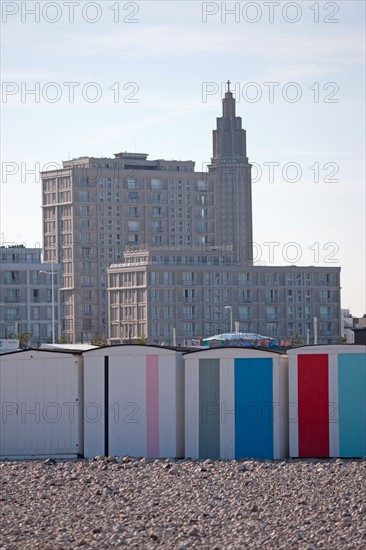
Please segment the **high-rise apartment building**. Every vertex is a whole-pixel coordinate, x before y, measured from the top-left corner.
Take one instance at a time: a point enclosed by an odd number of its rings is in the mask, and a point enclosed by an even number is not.
[[[108,334],[107,287],[107,268],[112,264],[122,262],[124,250],[139,247],[148,248],[161,247],[180,250],[224,246],[231,249],[238,265],[251,265],[252,222],[250,165],[246,155],[246,139],[240,117],[235,117],[235,100],[229,90],[223,101],[223,116],[217,119],[217,128],[214,132],[213,156],[208,172],[196,172],[194,161],[148,160],[146,154],[121,152],[110,158],[84,157],[63,162],[63,168],[42,173],[44,251],[46,260],[56,258],[62,265],[61,297],[62,301],[63,333],[72,341],[83,341],[98,333]]]
[[[27,248],[23,246],[0,246],[0,255],[0,337],[4,339],[25,333],[29,333],[29,344],[35,347],[58,338],[60,333],[59,280],[60,266],[53,263],[42,263],[41,248]]]
[[[241,332],[257,333],[278,339],[296,339],[304,343],[313,343],[317,337],[319,343],[337,343],[340,332],[340,269],[335,267],[259,266],[240,266],[235,263],[233,255],[222,250],[211,252],[197,249],[185,253],[167,250],[126,252],[124,263],[109,267],[109,338],[112,343],[124,342],[147,336],[149,342],[157,344],[163,341],[169,345],[225,332],[234,329]]]
[[[229,88],[223,99],[223,112],[213,133],[213,155],[207,172],[195,171],[194,161],[148,160],[146,154],[121,152],[110,158],[83,157],[63,162],[63,168],[42,173],[44,250],[46,259],[57,259],[62,265],[61,297],[62,301],[63,333],[71,341],[86,341],[100,332],[114,341],[144,336],[155,342],[164,341],[172,343],[174,327],[177,340],[207,336],[226,327],[228,306],[242,329],[257,326],[259,331],[282,337],[308,334],[315,315],[319,317],[324,338],[333,340],[339,336],[340,310],[340,268],[253,267],[251,172],[246,150],[246,135],[239,117],[235,114],[235,100]]]

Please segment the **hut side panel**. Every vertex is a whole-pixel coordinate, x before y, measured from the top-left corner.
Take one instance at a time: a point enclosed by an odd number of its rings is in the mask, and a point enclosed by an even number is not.
[[[109,438],[110,444],[109,453],[115,455],[148,456],[147,429],[154,423],[155,419],[151,419],[149,427],[146,421],[148,409],[150,415],[154,415],[156,411],[151,405],[151,395],[149,400],[147,394],[147,378],[146,374],[148,359],[144,356],[131,355],[110,357],[109,397],[110,401],[109,420]],[[155,432],[151,437],[155,439]]]
[[[106,381],[105,382],[106,370],[104,367],[104,358],[88,356],[88,360],[84,359],[84,454],[88,457],[108,454],[108,442],[106,438],[107,433],[105,429],[105,403]]]
[[[159,428],[159,456],[166,457],[184,457],[184,363],[183,358],[180,354],[175,356],[176,366],[172,369],[172,363],[171,356],[159,356],[159,371],[158,388],[159,396],[165,396],[158,401]]]
[[[82,426],[82,372],[81,359],[71,355],[63,356],[45,352],[27,351],[2,358],[0,366],[0,405],[2,413],[0,436],[0,456],[18,457],[33,456],[63,456],[83,454]]]

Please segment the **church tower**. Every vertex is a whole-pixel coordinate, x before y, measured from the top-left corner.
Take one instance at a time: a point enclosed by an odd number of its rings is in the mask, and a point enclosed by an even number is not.
[[[236,115],[236,103],[230,88],[230,82],[228,81],[225,96],[222,101],[223,105],[223,112],[222,117],[217,118],[217,128],[213,132],[213,156],[208,171],[215,174],[215,244],[222,245],[232,245],[236,253],[237,262],[241,265],[252,265],[253,260],[252,249],[252,204],[251,181],[251,166],[248,161],[246,150],[246,133],[242,126],[242,119]]]

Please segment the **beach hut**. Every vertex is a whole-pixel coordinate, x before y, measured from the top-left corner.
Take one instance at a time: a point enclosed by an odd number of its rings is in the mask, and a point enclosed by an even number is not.
[[[95,349],[84,353],[84,418],[85,456],[106,455],[127,455],[141,457],[182,457],[184,453],[184,366],[182,353],[165,347],[141,345],[119,345]]]
[[[287,416],[288,412],[287,357],[283,354],[253,349],[221,347],[198,351],[185,355],[185,456],[194,459],[239,459],[244,457],[267,459],[274,459],[288,456],[288,431]]]
[[[289,401],[290,457],[361,457],[366,455],[366,346],[342,344],[299,347],[288,351],[289,361]]]
[[[7,458],[56,457],[76,457],[83,454],[82,425],[82,359],[81,354],[28,349],[0,356],[0,457]]]

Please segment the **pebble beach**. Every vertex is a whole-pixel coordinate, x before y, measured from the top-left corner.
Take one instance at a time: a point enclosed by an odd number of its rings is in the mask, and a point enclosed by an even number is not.
[[[195,548],[211,550],[249,549],[341,549],[364,550],[366,546],[366,459],[356,459],[259,461],[255,460],[228,461],[154,460],[112,456],[73,461],[64,460],[0,461],[0,549],[48,549],[99,548],[178,549]]]

